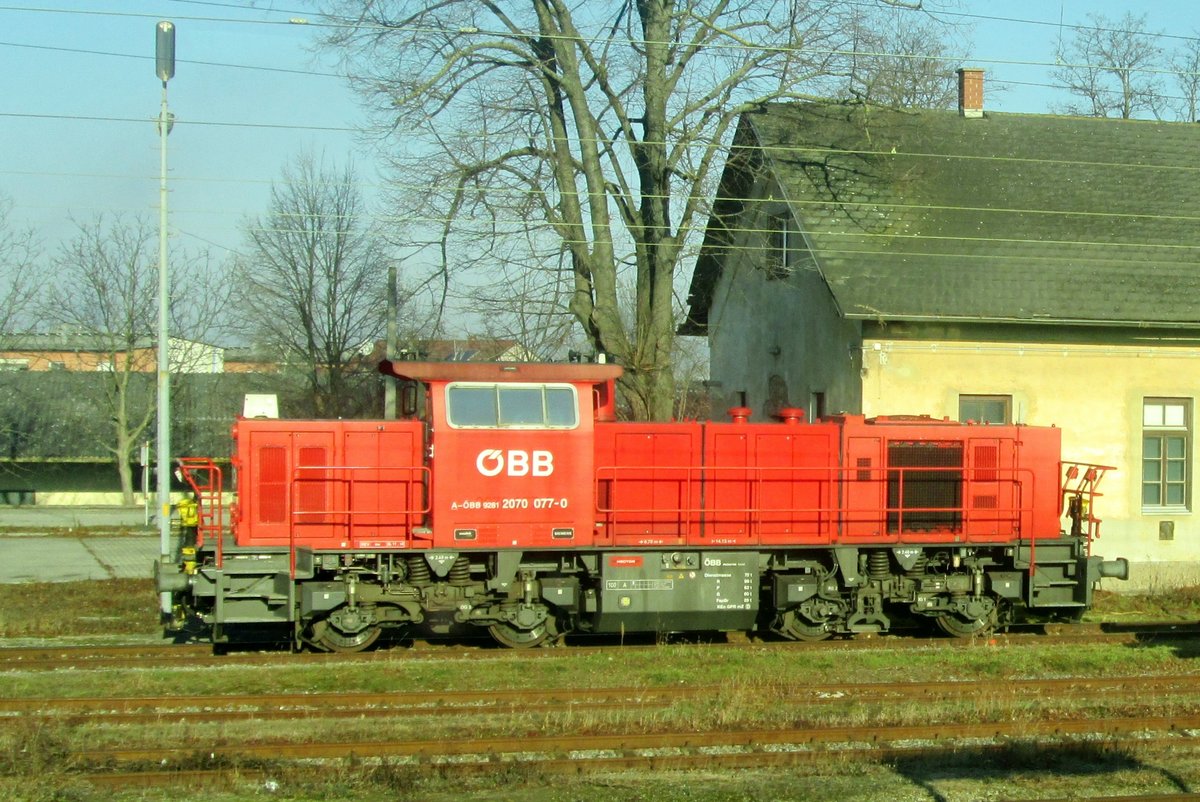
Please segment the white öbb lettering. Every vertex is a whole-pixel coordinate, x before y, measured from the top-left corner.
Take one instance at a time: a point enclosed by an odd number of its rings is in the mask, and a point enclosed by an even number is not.
[[[531,452],[519,450],[485,449],[478,454],[476,461],[477,470],[484,476],[493,477],[503,473],[512,477],[531,476],[539,477],[550,476],[553,472],[553,454],[548,451],[535,450]]]

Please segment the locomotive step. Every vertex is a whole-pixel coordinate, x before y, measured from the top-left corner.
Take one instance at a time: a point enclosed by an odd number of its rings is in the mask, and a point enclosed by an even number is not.
[[[229,600],[250,599],[268,604],[282,604],[287,603],[288,597],[284,595],[272,593],[268,594],[250,591],[234,592],[227,591],[221,595],[224,600]]]
[[[258,559],[231,559],[227,556],[223,563],[221,570],[224,574],[244,576],[251,575],[273,575],[281,573],[288,573],[290,568],[290,561],[287,553],[278,555],[271,555]]]

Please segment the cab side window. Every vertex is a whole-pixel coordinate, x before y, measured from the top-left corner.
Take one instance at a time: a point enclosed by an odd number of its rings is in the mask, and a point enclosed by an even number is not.
[[[573,388],[546,388],[546,402],[547,424],[551,426],[574,427],[577,421],[578,404]]]

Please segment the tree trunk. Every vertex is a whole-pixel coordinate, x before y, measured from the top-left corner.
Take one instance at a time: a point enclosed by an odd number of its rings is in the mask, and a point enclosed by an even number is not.
[[[642,141],[635,145],[641,197],[640,214],[641,229],[634,232],[644,253],[638,261],[636,342],[633,368],[637,373],[644,401],[641,419],[665,420],[672,417],[674,402],[674,387],[670,359],[674,333],[674,323],[672,311],[674,273],[677,259],[677,247],[671,234],[670,200],[672,190],[667,152],[668,135],[667,107],[671,94],[668,78],[668,67],[672,2],[668,0],[638,0],[638,11],[642,21],[646,52],[646,73],[643,85],[644,109]]]

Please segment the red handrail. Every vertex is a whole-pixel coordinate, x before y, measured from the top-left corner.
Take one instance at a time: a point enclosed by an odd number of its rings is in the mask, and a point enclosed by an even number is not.
[[[290,576],[295,579],[297,527],[305,516],[329,516],[343,519],[337,524],[344,529],[348,540],[356,517],[379,516],[398,519],[411,539],[413,529],[430,511],[428,496],[421,503],[392,508],[355,508],[354,499],[356,487],[397,483],[407,486],[406,492],[397,496],[397,501],[406,501],[417,488],[427,487],[431,474],[429,467],[424,465],[396,466],[303,465],[294,467],[290,481],[288,539]],[[340,500],[344,509],[325,507],[302,510],[297,496],[303,486],[330,488],[340,487],[342,491]],[[324,498],[329,501],[337,494],[323,493]],[[403,478],[394,478],[394,472],[402,472]],[[304,473],[317,473],[312,477],[305,477]]]
[[[221,469],[211,458],[199,457],[183,457],[178,459],[183,478],[191,487],[196,496],[198,521],[197,525],[198,545],[203,545],[210,537],[215,544],[215,564],[218,569],[222,567],[223,557],[223,539],[224,519],[223,496],[223,478]]]
[[[1078,534],[1086,535],[1089,555],[1092,541],[1098,538],[1102,521],[1093,515],[1095,499],[1103,495],[1098,489],[1100,483],[1108,471],[1115,470],[1115,467],[1088,463],[1063,462],[1061,495],[1062,499],[1062,514],[1071,513],[1074,528],[1078,527]]]
[[[1031,539],[1045,534],[1028,531],[1029,519],[1038,508],[1034,471],[1024,468],[936,466],[873,466],[868,468],[827,466],[599,466],[596,471],[596,513],[611,526],[637,515],[676,515],[683,535],[711,516],[746,515],[749,537],[757,536],[764,517],[784,515],[814,515],[832,524],[847,523],[854,514],[871,513],[895,527],[893,534],[900,536],[915,534],[906,527],[905,517],[926,512],[960,516],[954,530],[971,531],[982,514],[992,523],[1010,525],[1018,538],[1027,531]],[[894,481],[901,497],[908,475],[952,474],[963,487],[963,501],[956,506],[889,505],[885,503],[865,510],[847,506],[843,488],[850,484],[872,484],[881,487]],[[674,485],[685,503],[678,506],[663,506],[613,503],[623,482]],[[814,494],[825,502],[811,507],[766,507],[760,503],[767,482],[789,481],[817,489]],[[743,481],[749,489],[746,505],[695,503],[695,493],[719,489],[724,481]],[[979,485],[1009,485],[1011,504],[980,509],[971,505],[972,487]],[[609,494],[599,492],[600,486],[608,486]]]

